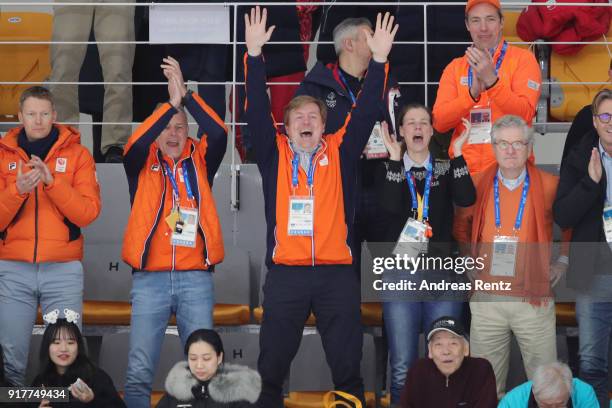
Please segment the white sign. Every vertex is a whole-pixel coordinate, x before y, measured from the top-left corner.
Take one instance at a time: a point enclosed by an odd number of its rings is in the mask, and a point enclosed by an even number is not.
[[[149,7],[149,38],[151,43],[160,44],[211,44],[228,43],[230,39],[230,8],[223,5],[210,5],[198,4],[183,6],[170,5],[170,6],[157,4]]]

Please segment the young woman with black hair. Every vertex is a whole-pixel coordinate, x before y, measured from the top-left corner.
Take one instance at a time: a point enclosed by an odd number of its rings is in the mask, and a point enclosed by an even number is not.
[[[224,352],[221,338],[214,330],[206,329],[195,330],[188,338],[184,350],[187,361],[178,362],[170,371],[165,382],[166,393],[156,408],[173,408],[182,407],[205,408],[253,408],[261,392],[261,378],[257,372],[247,367],[223,363]]]
[[[70,403],[61,403],[60,406],[70,408],[125,408],[126,406],[118,394],[110,377],[102,370],[94,366],[87,357],[83,338],[79,329],[74,320],[70,322],[64,318],[54,318],[55,322],[48,325],[44,333],[40,351],[41,370],[32,383],[32,387],[67,387],[70,391]],[[42,408],[56,406],[45,400],[37,407]]]

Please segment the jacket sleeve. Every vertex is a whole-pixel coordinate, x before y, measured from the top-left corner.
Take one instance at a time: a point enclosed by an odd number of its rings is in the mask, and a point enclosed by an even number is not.
[[[18,213],[27,198],[28,198],[29,194],[19,194],[16,186],[16,182],[7,183],[7,181],[4,177],[0,177],[0,231],[4,231]]]
[[[403,167],[400,161],[389,160],[386,164],[387,169],[382,189],[382,195],[381,204],[384,209],[390,213],[397,215],[403,214],[406,208],[407,204],[403,198],[404,196],[404,189],[406,189],[405,178],[403,171]]]
[[[441,133],[444,133],[458,126],[461,122],[461,118],[466,117],[472,108],[476,103],[472,98],[468,91],[462,91],[462,87],[457,81],[458,75],[454,72],[459,64],[459,60],[453,60],[444,70],[440,81],[437,96],[433,109],[434,129]]]
[[[142,123],[130,137],[124,149],[124,167],[128,177],[137,177],[146,162],[150,146],[157,138],[165,128],[172,118],[178,111],[169,103],[165,103],[159,108]]]
[[[162,398],[158,403],[156,406],[156,408],[173,408],[173,406],[170,400],[169,394],[165,393]]]
[[[102,370],[98,369],[97,374],[95,377],[96,384],[93,384],[92,388],[94,391],[95,396],[93,401],[96,406],[101,406],[111,408],[126,408],[125,404],[119,395],[115,387],[111,378]]]
[[[255,148],[256,157],[257,161],[260,166],[270,163],[272,157],[276,150],[276,138],[277,130],[275,126],[275,122],[271,112],[270,101],[266,89],[266,69],[263,57],[263,54],[256,57],[252,57],[245,53],[244,57],[246,90],[245,113],[248,129]]]
[[[474,206],[468,207],[457,207],[454,219],[453,230],[453,236],[460,246],[462,256],[463,255],[469,255],[469,251],[471,240],[471,236]]]
[[[480,387],[480,392],[473,406],[475,408],[493,408],[497,406],[498,398],[497,400],[496,382],[495,375],[491,364],[487,361],[482,385]]]
[[[197,94],[188,93],[185,102],[185,106],[197,122],[200,129],[203,129],[206,140],[206,145],[200,143],[200,146],[206,146],[205,157],[209,184],[212,186],[214,177],[218,169],[225,154],[227,146],[227,128],[223,121],[209,105]]]
[[[404,386],[401,393],[400,402],[400,406],[403,408],[419,408],[414,400],[413,396],[415,391],[417,375],[414,365],[408,371],[405,381]]]
[[[372,59],[369,64],[363,87],[359,94],[350,114],[347,117],[343,127],[338,130],[332,137],[340,137],[342,141],[340,145],[341,152],[347,155],[350,160],[357,160],[361,155],[366,145],[376,121],[380,119],[380,107],[385,99],[385,92],[388,75],[389,63],[378,63]]]
[[[101,209],[101,203],[100,188],[97,179],[95,165],[93,158],[89,152],[84,148],[80,146],[81,150],[77,163],[73,179],[71,184],[56,176],[53,183],[43,189],[45,193],[61,213],[71,222],[79,227],[85,227],[97,218]]]
[[[580,174],[574,166],[566,165],[561,168],[560,180],[555,200],[553,206],[553,213],[554,221],[562,228],[573,228],[581,221],[584,216],[591,208],[597,200],[601,198],[602,191],[600,185],[594,182],[588,174]]]
[[[529,125],[535,114],[537,103],[540,96],[541,82],[541,74],[539,66],[534,56],[531,52],[523,52],[518,63],[518,68],[514,71],[510,85],[500,80],[487,90],[487,94],[491,100],[495,102],[504,114],[512,114],[523,118]]]
[[[467,207],[473,205],[476,199],[476,191],[465,160],[463,156],[453,158],[450,162],[451,168],[450,167],[451,175],[451,193],[453,202],[458,206],[463,207]]]

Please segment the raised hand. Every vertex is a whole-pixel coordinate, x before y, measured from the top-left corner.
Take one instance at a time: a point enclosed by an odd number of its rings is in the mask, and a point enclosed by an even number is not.
[[[492,57],[488,51],[484,51],[472,46],[467,48],[465,53],[469,64],[474,74],[474,77],[480,79],[485,88],[494,84],[497,79],[497,75],[495,69]]]
[[[602,167],[600,155],[598,149],[594,147],[591,153],[591,157],[588,166],[588,173],[590,177],[595,183],[599,183],[601,179],[602,175]]]
[[[372,53],[372,57],[376,62],[383,63],[387,62],[387,57],[392,47],[393,41],[399,27],[397,24],[393,25],[394,18],[388,11],[382,19],[381,13],[378,13],[374,33],[372,36],[366,29],[365,32],[367,43]]]
[[[382,128],[382,136],[384,144],[389,153],[391,160],[396,161],[401,160],[401,155],[402,147],[400,142],[391,137],[389,131],[387,122],[385,121],[381,122]]]
[[[464,127],[464,129],[460,136],[456,138],[453,144],[453,148],[454,156],[458,157],[462,155],[462,147],[468,139],[471,131],[471,125],[470,121],[465,118],[462,118],[462,122]]]
[[[163,62],[161,65],[164,75],[168,80],[168,88],[170,103],[176,108],[180,107],[181,102],[187,91],[180,66],[177,60],[171,57],[163,58]]]
[[[41,180],[41,174],[39,170],[33,169],[27,173],[23,173],[23,163],[20,159],[17,168],[16,187],[19,193],[20,194],[24,194],[29,193],[35,189],[38,185]]]
[[[245,21],[245,40],[248,54],[255,57],[260,55],[262,48],[270,39],[275,26],[271,26],[266,31],[267,13],[267,9],[264,8],[261,12],[259,5],[250,10],[250,17],[248,13],[244,15]]]
[[[36,155],[32,155],[29,163],[27,164],[35,170],[40,172],[40,180],[46,185],[51,185],[54,180],[53,176],[47,165]]]

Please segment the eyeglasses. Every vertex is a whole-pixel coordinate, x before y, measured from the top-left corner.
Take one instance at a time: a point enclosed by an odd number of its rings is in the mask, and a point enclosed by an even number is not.
[[[610,123],[610,122],[612,118],[612,114],[610,113],[603,113],[599,114],[595,114],[594,116],[598,118],[602,123]]]
[[[503,150],[507,150],[511,145],[514,150],[522,150],[526,148],[526,146],[531,142],[524,142],[520,141],[510,142],[505,141],[501,140],[503,141],[498,141],[494,142],[494,146],[495,144],[499,149]]]

